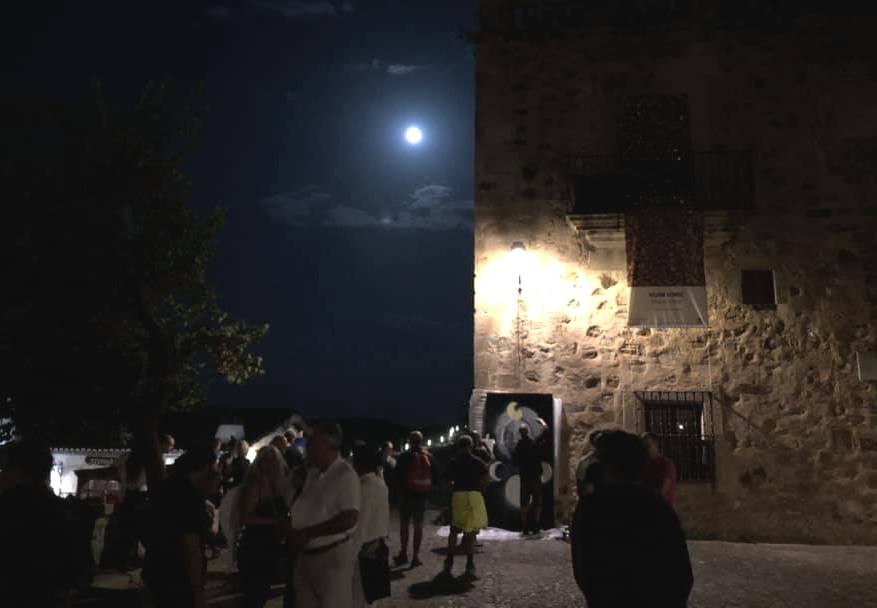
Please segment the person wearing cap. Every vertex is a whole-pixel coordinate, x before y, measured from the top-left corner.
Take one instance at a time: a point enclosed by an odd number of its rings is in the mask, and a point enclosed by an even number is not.
[[[359,520],[361,501],[360,479],[352,467],[341,456],[342,434],[339,425],[325,423],[316,425],[312,428],[308,446],[307,460],[309,468],[302,492],[293,505],[288,540],[289,544],[298,550],[293,577],[294,583],[295,604],[297,608],[350,608],[353,601],[352,583],[358,548],[353,541]]]

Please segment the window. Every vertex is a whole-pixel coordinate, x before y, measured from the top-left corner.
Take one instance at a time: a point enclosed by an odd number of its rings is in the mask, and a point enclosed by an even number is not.
[[[715,446],[712,434],[706,432],[705,421],[705,405],[710,403],[710,394],[702,392],[660,392],[645,393],[638,395],[643,404],[644,422],[644,430],[658,437],[663,454],[672,461],[676,467],[679,481],[715,481]]]
[[[773,270],[743,270],[741,279],[742,291],[742,298],[743,304],[750,305],[759,310],[776,309],[776,294],[774,276]]]

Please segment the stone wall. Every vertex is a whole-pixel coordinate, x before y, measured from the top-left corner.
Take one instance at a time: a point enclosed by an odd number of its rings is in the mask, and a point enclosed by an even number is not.
[[[636,390],[710,390],[715,396],[711,422],[717,435],[717,483],[681,485],[678,509],[693,537],[838,543],[877,543],[877,389],[857,376],[855,351],[877,350],[877,61],[869,50],[875,23],[802,23],[781,32],[711,31],[690,27],[639,33],[594,29],[567,38],[511,36],[485,28],[474,37],[477,60],[475,287],[475,376],[476,388],[554,393],[564,402],[567,470],[573,467],[589,430],[606,422],[636,429]],[[708,330],[632,330],[626,327],[628,288],[625,269],[595,262],[605,251],[569,224],[570,156],[614,154],[617,98],[637,94],[688,94],[694,150],[752,150],[757,210],[735,229],[709,234],[705,251],[710,324]],[[744,268],[775,271],[777,310],[755,310],[741,302],[740,273]],[[512,242],[521,240],[527,245],[526,259],[515,262],[508,251]],[[567,515],[574,498],[568,476],[560,480]]]

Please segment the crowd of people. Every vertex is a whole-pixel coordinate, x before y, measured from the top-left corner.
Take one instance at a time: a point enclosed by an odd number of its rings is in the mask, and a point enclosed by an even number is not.
[[[251,448],[243,439],[188,449],[170,468],[167,478],[149,489],[136,460],[125,463],[128,510],[119,510],[123,522],[141,516],[117,557],[123,567],[131,567],[131,539],[144,548],[143,577],[156,607],[206,607],[205,586],[209,553],[225,544],[236,562],[243,607],[254,608],[266,605],[273,585],[285,583],[284,607],[362,608],[390,595],[390,566],[415,568],[421,565],[426,507],[440,480],[450,486],[447,556],[440,576],[452,577],[455,555],[466,555],[464,576],[474,578],[477,534],[489,524],[484,495],[493,456],[491,446],[476,432],[457,435],[453,460],[441,469],[419,432],[412,432],[405,450],[398,454],[390,442],[377,447],[358,442],[346,452],[340,427],[324,422],[309,429],[291,428],[257,450],[251,465]],[[685,606],[693,581],[684,533],[673,508],[676,480],[674,464],[661,454],[657,436],[635,436],[620,429],[591,433],[588,453],[576,472],[579,501],[571,525],[573,575],[591,608],[643,605]],[[21,548],[14,558],[5,550],[0,568],[1,584],[11,599],[19,592],[29,606],[69,605],[78,559],[68,514],[46,484],[53,461],[46,445],[27,441],[14,445],[0,479],[0,543]],[[522,423],[512,462],[519,472],[522,534],[539,531],[542,496],[542,464],[537,437],[543,434]],[[399,505],[399,551],[390,559],[390,501]],[[28,573],[58,571],[52,584],[30,585]],[[161,438],[163,451],[173,448],[173,437]],[[627,583],[635,572],[637,585]]]

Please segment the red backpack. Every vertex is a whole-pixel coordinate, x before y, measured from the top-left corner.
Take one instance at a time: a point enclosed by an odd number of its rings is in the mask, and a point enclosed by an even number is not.
[[[431,463],[428,455],[422,451],[417,451],[412,453],[411,461],[408,466],[407,473],[406,485],[409,491],[415,494],[428,494],[432,492],[432,476]]]

